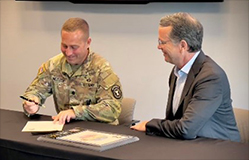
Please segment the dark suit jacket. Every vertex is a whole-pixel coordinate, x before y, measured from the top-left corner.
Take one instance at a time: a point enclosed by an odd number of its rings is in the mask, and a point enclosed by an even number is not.
[[[172,112],[172,106],[174,91],[176,80],[173,70],[172,71],[169,80],[169,85],[170,89],[169,92],[165,119],[153,119],[146,124],[146,133],[150,135],[164,136],[167,137],[183,139],[193,139],[197,137],[204,137],[236,141],[240,141],[240,135],[236,123],[232,105],[232,101],[230,97],[230,86],[226,75],[222,68],[209,57],[207,56],[201,51],[192,66],[188,74],[179,105],[179,108],[174,116]]]

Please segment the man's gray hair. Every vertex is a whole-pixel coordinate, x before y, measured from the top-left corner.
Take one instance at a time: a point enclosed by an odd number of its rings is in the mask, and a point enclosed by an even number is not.
[[[159,24],[161,27],[165,27],[172,26],[172,30],[169,36],[173,43],[178,43],[182,40],[185,40],[187,43],[189,47],[189,52],[196,52],[200,50],[201,50],[202,46],[203,32],[203,27],[201,23],[195,18],[188,13],[180,12],[174,14],[162,17]]]

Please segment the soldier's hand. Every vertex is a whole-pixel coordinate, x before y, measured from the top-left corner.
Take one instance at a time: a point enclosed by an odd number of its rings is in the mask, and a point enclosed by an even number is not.
[[[146,131],[146,125],[148,122],[149,121],[144,121],[136,125],[129,127],[132,129],[139,131]]]
[[[33,102],[30,102],[25,100],[24,102],[23,100],[23,106],[26,111],[30,114],[36,114],[34,113],[38,112],[39,108],[40,107]],[[36,101],[34,102],[39,102],[39,101],[38,97],[32,97],[32,100]]]
[[[65,124],[66,120],[68,122],[70,122],[71,119],[75,119],[76,117],[75,113],[73,109],[67,109],[69,110],[62,111],[57,115],[56,116],[52,116],[52,118],[54,121],[55,124],[58,120],[59,122],[59,124]]]

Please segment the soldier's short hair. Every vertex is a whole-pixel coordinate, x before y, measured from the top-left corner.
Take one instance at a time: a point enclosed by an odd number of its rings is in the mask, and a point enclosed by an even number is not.
[[[81,30],[83,32],[86,39],[89,38],[89,26],[86,20],[85,20],[81,18],[76,17],[74,18],[69,18],[63,25],[61,31],[73,32],[77,30]]]

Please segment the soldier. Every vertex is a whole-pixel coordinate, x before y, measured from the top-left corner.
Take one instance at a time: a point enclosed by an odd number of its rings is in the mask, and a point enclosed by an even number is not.
[[[24,98],[23,105],[24,112],[28,116],[36,114],[39,109],[39,105],[41,106],[50,95],[53,95],[55,107],[58,114],[55,116],[51,116],[54,122],[58,121],[63,125],[66,121],[68,122],[72,119],[91,121],[96,121],[114,124],[117,125],[119,116],[121,111],[122,89],[118,76],[116,75],[107,61],[95,52],[90,51],[91,38],[89,36],[89,28],[88,24],[84,19],[78,18],[69,18],[64,24],[61,30],[61,49],[62,53],[50,59],[46,62],[42,64],[35,79],[33,81],[22,96]]]

